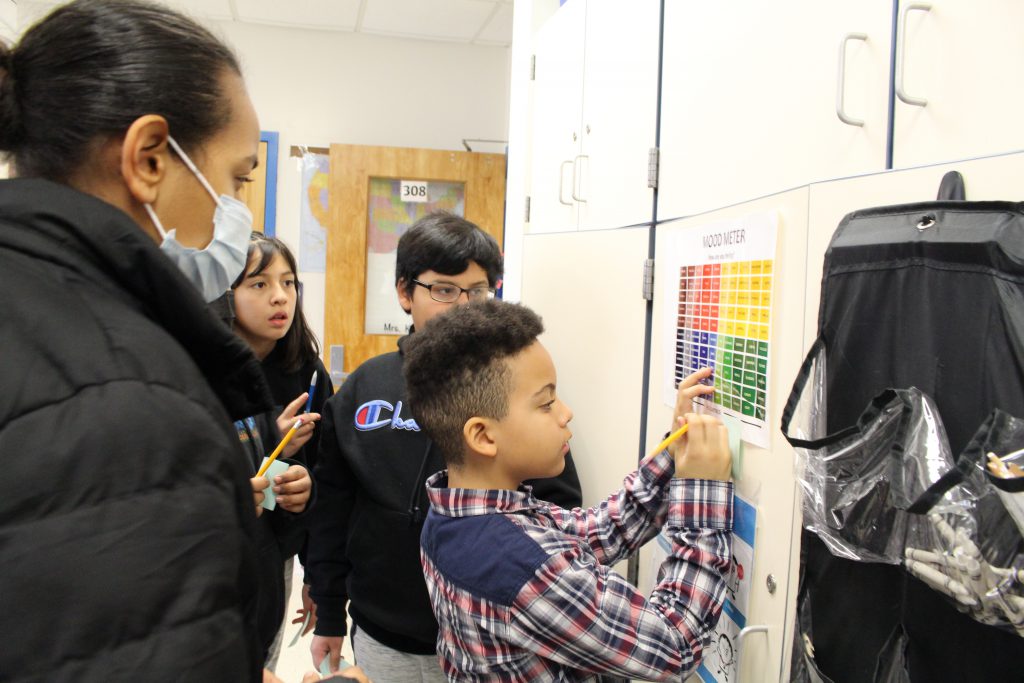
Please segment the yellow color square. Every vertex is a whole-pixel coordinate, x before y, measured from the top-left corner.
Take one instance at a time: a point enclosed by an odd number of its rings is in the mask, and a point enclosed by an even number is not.
[[[724,331],[726,335],[735,336],[735,323],[730,320],[724,323]]]
[[[763,274],[768,275],[772,274],[773,260],[763,260],[762,263],[762,270]]]
[[[737,307],[736,310],[736,319],[740,321],[744,321],[748,320],[748,316],[749,310],[745,307]]]
[[[768,325],[760,325],[758,331],[758,339],[762,341],[769,341],[769,329]]]
[[[748,307],[750,304],[750,293],[745,291],[739,291],[737,294],[737,305],[744,307]]]
[[[770,289],[766,289],[761,292],[761,305],[766,307],[770,307],[771,303],[771,297],[772,297]]]
[[[737,304],[738,295],[737,291],[733,290],[728,292],[726,299],[726,303],[731,304]]]
[[[762,274],[763,262],[761,261],[751,261],[751,269],[750,271],[752,275],[758,276]]]
[[[738,262],[739,271],[738,271],[740,275],[747,275],[750,273],[751,263],[748,261]]]
[[[751,306],[762,306],[761,301],[762,293],[755,291],[749,293],[750,303]]]
[[[742,337],[747,337],[747,329],[748,327],[746,323],[737,323],[735,326],[735,336]]]
[[[769,314],[769,309],[765,308],[761,308],[759,311],[759,320],[761,324],[767,325],[770,319]]]

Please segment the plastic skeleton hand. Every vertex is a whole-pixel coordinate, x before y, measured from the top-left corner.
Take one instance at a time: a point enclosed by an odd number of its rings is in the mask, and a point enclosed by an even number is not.
[[[1020,636],[1024,636],[1024,598],[1019,594],[1024,586],[1024,569],[993,567],[987,563],[976,546],[962,529],[954,530],[939,514],[931,513],[929,518],[947,548],[935,551],[907,548],[905,564],[908,571],[934,589],[952,598],[977,620],[983,623],[997,625],[1009,623]]]

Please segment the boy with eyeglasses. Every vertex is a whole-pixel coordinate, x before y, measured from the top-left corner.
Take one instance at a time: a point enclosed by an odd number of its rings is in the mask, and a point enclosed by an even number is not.
[[[686,414],[687,435],[642,461],[638,469],[624,479],[623,488],[592,509],[565,509],[537,499],[524,479],[555,476],[563,469],[573,412],[558,396],[555,364],[537,337],[544,331],[539,316],[524,306],[489,300],[447,312],[407,343],[405,371],[409,398],[423,427],[443,451],[448,468],[428,478],[430,508],[421,540],[421,557],[433,608],[441,626],[438,653],[449,681],[528,681],[593,682],[598,673],[644,680],[683,680],[697,665],[722,609],[731,554],[733,490],[727,429],[715,417]],[[610,567],[634,554],[661,531],[672,546],[648,598]],[[712,391],[698,382],[710,376],[705,368],[680,382],[672,428],[678,429],[694,397]]]
[[[425,479],[444,465],[439,450],[420,428],[407,403],[403,372],[405,343],[439,314],[469,302],[493,299],[504,265],[497,242],[473,223],[447,213],[433,213],[416,222],[398,241],[395,284],[400,305],[412,316],[413,330],[398,342],[398,351],[378,356],[361,365],[324,406],[320,450],[315,474],[319,490],[312,510],[306,569],[317,620],[311,651],[317,668],[326,656],[335,671],[346,632],[346,603],[353,623],[352,646],[357,662],[371,679],[391,683],[444,682],[436,654],[437,623],[432,612],[419,558],[419,540],[427,510]],[[533,482],[537,497],[568,508],[582,504],[579,481],[570,456],[562,473],[556,478]]]

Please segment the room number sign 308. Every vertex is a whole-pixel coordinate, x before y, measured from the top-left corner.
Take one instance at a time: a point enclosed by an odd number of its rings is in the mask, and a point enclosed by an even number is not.
[[[410,181],[402,180],[400,183],[400,197],[403,202],[428,202],[428,182],[424,181]]]

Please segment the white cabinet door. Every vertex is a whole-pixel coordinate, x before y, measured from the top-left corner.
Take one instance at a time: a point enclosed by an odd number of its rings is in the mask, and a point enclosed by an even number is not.
[[[577,229],[578,219],[577,201],[573,200],[574,182],[573,164],[580,152],[580,122],[581,118],[586,0],[570,0],[542,25],[535,37],[535,79],[533,91],[533,105],[529,195],[531,200],[529,228],[530,233],[558,232]]]
[[[541,340],[553,358],[557,373],[557,393],[575,413],[570,425],[573,436],[570,446],[582,486],[584,506],[593,506],[621,487],[623,478],[637,467],[643,379],[646,303],[641,295],[641,274],[648,251],[649,227],[627,229],[526,236],[524,243],[523,302],[542,316],[546,328]],[[616,570],[625,575],[625,561]]]
[[[800,521],[797,484],[794,475],[795,453],[777,428],[791,385],[803,359],[801,345],[805,307],[804,292],[809,193],[807,186],[691,217],[657,228],[655,288],[650,354],[647,425],[647,451],[653,449],[671,421],[672,408],[665,400],[665,380],[675,375],[673,356],[679,331],[676,314],[680,290],[680,273],[671,269],[673,263],[702,262],[703,256],[696,253],[674,255],[670,250],[678,247],[675,237],[704,233],[708,227],[729,223],[743,225],[751,215],[769,213],[777,219],[777,247],[773,268],[767,364],[766,420],[771,429],[767,449],[745,442],[740,475],[736,482],[736,492],[756,508],[756,528],[752,567],[745,565],[750,592],[744,623],[733,615],[736,625],[768,627],[766,633],[750,633],[737,653],[741,675],[736,680],[746,683],[789,680],[784,674],[788,671],[799,561],[798,542]],[[642,554],[640,585],[645,591],[655,584],[651,549]],[[705,651],[705,661],[711,669],[726,655],[719,650],[717,644]],[[716,371],[722,371],[723,364],[715,364]],[[724,328],[718,327],[720,339]]]
[[[582,153],[577,165],[580,229],[606,229],[650,221],[652,214],[653,190],[648,187],[648,153],[655,143],[657,111],[658,40],[660,16],[660,0],[636,0],[626,3],[609,0],[590,0],[587,5],[586,53],[583,86]]]
[[[901,0],[896,81],[899,90],[911,100],[926,102],[925,106],[915,106],[897,98],[894,122],[894,167],[903,168],[917,165],[1024,149],[1024,126],[1020,120],[1024,107],[1024,39],[1024,3],[1019,0],[928,0],[916,3]]]
[[[892,1],[888,0],[803,0],[707,2],[696,0],[674,0],[666,3],[662,96],[661,173],[659,188],[659,220],[710,210],[817,180],[884,169],[888,119],[888,81],[891,46]],[[847,117],[864,121],[860,126],[843,123],[836,112],[837,89],[844,78],[843,103]],[[845,44],[845,69],[839,74],[840,44]],[[850,33],[860,33],[866,38],[843,41]]]

